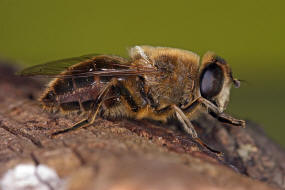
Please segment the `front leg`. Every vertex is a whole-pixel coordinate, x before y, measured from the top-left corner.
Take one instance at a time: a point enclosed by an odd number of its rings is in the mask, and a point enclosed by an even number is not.
[[[246,125],[246,122],[243,120],[237,119],[226,113],[222,113],[216,114],[214,112],[210,112],[211,115],[216,118],[220,121],[222,122],[231,124],[237,126],[242,126],[244,129]]]
[[[198,100],[204,105],[208,108],[210,114],[216,118],[220,121],[234,125],[238,126],[242,126],[244,128],[246,124],[244,120],[237,119],[233,117],[228,114],[221,111],[218,107],[208,100],[204,98],[200,97]]]
[[[223,112],[214,104],[208,100],[202,97],[199,97],[189,104],[185,106],[182,108],[183,112],[187,115],[187,117],[191,119],[191,115],[197,110],[198,106],[202,105],[203,106],[209,111],[209,113],[220,121],[234,125],[239,126],[245,127],[245,123],[246,124],[244,120],[240,120],[233,117]]]

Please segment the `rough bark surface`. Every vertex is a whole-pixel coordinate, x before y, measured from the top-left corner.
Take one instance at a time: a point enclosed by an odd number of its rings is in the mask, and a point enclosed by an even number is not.
[[[107,121],[99,118],[93,126],[51,138],[50,133],[70,126],[81,118],[74,115],[66,116],[44,112],[36,100],[43,87],[42,83],[31,79],[14,76],[15,69],[0,63],[0,176],[2,176],[10,169],[21,163],[31,163],[35,165],[46,165],[55,170],[61,179],[65,180],[64,189],[94,189],[98,190],[109,189],[113,190],[124,189],[217,189],[257,189],[262,190],[280,188],[285,189],[285,151],[267,137],[260,127],[249,121],[245,129],[222,123],[208,115],[204,115],[194,123],[197,130],[202,139],[211,147],[224,153],[220,156],[202,147],[181,131],[146,121]],[[44,181],[45,185],[50,189],[58,189],[50,185],[48,181]]]

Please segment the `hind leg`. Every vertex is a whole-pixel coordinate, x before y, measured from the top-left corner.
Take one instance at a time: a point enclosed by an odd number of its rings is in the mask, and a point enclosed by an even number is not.
[[[91,113],[89,115],[87,119],[84,119],[77,123],[72,126],[73,127],[68,128],[52,133],[52,137],[54,137],[60,134],[66,133],[72,131],[74,131],[81,128],[87,127],[93,124],[95,121],[101,106],[104,101],[104,99],[106,95],[109,91],[110,88],[113,84],[113,82],[112,82],[106,86],[100,94],[96,100],[96,103],[93,104],[92,107]]]

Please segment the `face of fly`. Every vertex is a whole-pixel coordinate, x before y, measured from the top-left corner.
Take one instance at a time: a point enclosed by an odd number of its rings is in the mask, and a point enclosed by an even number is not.
[[[202,63],[200,70],[200,75],[199,84],[201,96],[212,102],[214,104],[219,108],[220,112],[223,112],[226,108],[228,104],[230,96],[230,89],[233,84],[237,89],[240,85],[239,80],[233,78],[231,69],[225,60],[211,52],[208,52],[203,56]]]

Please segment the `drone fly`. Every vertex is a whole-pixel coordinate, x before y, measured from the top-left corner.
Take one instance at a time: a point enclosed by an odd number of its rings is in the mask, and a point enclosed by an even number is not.
[[[39,99],[45,109],[52,110],[58,110],[64,113],[74,111],[80,111],[88,114],[87,118],[77,123],[72,127],[53,133],[56,135],[93,124],[98,116],[108,119],[115,119],[126,118],[138,120],[147,119],[163,122],[167,122],[171,119],[175,119],[180,122],[185,132],[204,145],[198,136],[191,122],[194,119],[202,112],[209,112],[218,119],[231,124],[241,126],[245,126],[245,121],[234,118],[224,112],[229,101],[230,89],[233,84],[237,89],[240,85],[240,81],[234,78],[229,66],[225,60],[210,51],[204,55],[200,65],[200,57],[196,54],[192,52],[175,48],[143,46],[135,46],[129,50],[129,59],[110,55],[90,55],[74,58],[61,60],[31,67],[22,71],[20,75],[27,76],[33,76],[40,75],[54,78],[48,85],[45,91]]]

